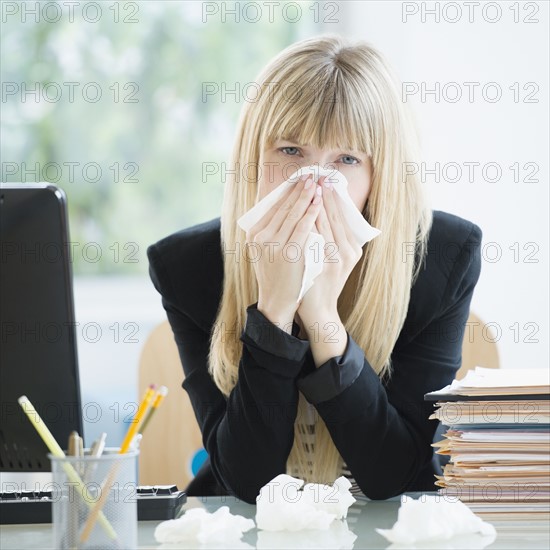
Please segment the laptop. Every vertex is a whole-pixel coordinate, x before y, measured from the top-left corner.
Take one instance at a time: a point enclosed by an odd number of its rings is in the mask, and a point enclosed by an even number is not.
[[[49,183],[10,183],[0,185],[0,492],[41,491],[51,482],[51,468],[47,448],[16,400],[26,394],[62,448],[66,448],[69,435],[73,429],[82,434],[82,413],[78,370],[71,259],[66,197],[61,189]]]

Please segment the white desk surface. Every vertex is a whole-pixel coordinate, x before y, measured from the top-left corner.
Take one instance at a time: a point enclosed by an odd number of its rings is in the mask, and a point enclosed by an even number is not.
[[[375,531],[375,528],[391,528],[397,518],[397,513],[400,503],[400,496],[384,501],[375,501],[361,500],[353,504],[348,511],[347,526],[357,537],[353,545],[354,549],[384,549],[390,547],[389,543]],[[430,545],[421,543],[413,548],[462,549],[468,548],[513,549],[550,549],[550,525],[543,529],[527,528],[515,528],[495,525],[498,533],[497,538],[489,545],[484,544],[483,538],[477,535],[462,539],[455,539]],[[254,529],[243,536],[241,548],[344,548],[338,544],[337,530],[300,532],[296,533],[286,532],[271,533]],[[53,547],[53,534],[51,524],[0,525],[0,550],[18,549],[44,549]],[[190,497],[182,510],[198,507],[202,507],[211,512],[224,505],[228,505],[232,513],[254,519],[256,506],[244,503],[232,497]],[[154,537],[154,531],[159,521],[139,521],[138,534],[139,548],[160,548]],[[162,548],[208,548],[208,546],[178,545],[163,545]],[[407,493],[415,498],[419,497],[422,493]],[[390,548],[403,548],[395,545]]]

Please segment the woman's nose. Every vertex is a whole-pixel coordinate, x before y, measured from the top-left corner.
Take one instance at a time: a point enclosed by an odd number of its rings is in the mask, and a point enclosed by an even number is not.
[[[314,157],[310,162],[309,165],[318,166],[321,168],[326,169],[337,169],[337,167],[333,160],[329,157],[322,157],[316,156],[318,157]]]

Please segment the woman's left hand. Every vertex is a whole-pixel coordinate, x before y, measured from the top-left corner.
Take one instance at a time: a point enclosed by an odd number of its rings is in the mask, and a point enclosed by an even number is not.
[[[297,313],[305,326],[316,322],[317,318],[324,319],[331,315],[337,315],[337,302],[347,280],[355,266],[362,256],[363,249],[356,240],[342,211],[342,200],[333,188],[331,183],[329,187],[323,185],[327,180],[325,176],[318,181],[322,188],[322,205],[316,221],[316,230],[325,238],[325,250],[320,252],[324,258],[323,271],[315,280],[313,286],[307,291],[298,308]]]

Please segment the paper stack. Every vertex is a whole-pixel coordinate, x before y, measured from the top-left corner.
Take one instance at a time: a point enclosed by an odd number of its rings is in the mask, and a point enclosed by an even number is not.
[[[439,494],[447,498],[459,499],[484,520],[495,522],[503,521],[508,524],[539,521],[541,526],[550,522],[550,369],[512,369],[502,370],[477,367],[461,379],[438,391],[425,394],[425,400],[435,402],[436,409],[430,418],[439,420],[447,429],[444,440],[434,444],[437,454],[449,455],[449,463],[444,466],[443,476],[437,476],[436,485],[440,486]]]

